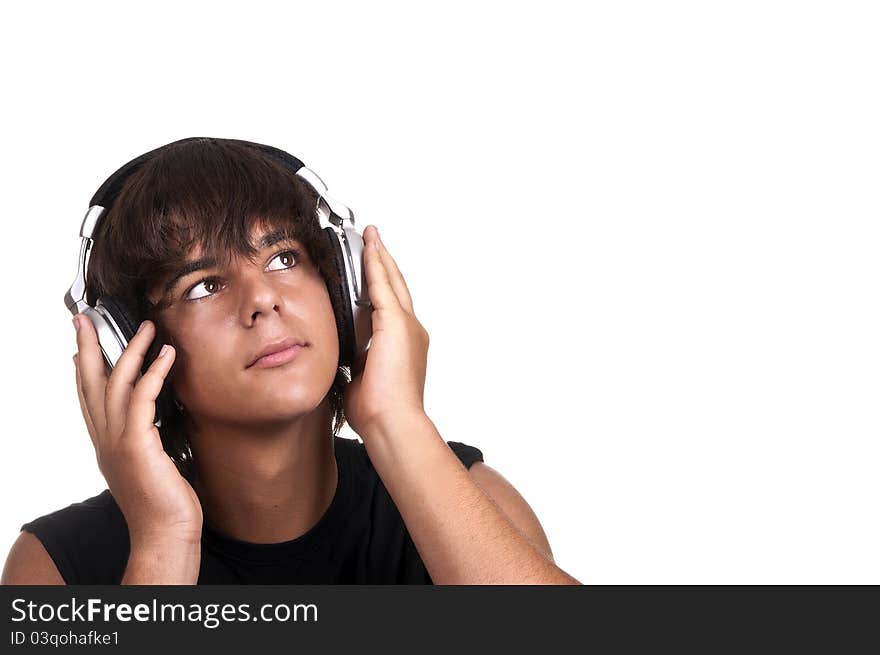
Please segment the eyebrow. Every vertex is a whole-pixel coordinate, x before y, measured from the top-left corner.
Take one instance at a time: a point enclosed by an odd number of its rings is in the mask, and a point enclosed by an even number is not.
[[[210,268],[217,266],[217,260],[212,257],[207,257],[188,262],[174,272],[165,284],[165,293],[172,291],[181,279],[194,272]],[[282,230],[275,230],[267,233],[262,236],[258,245],[259,250],[266,249],[282,241],[289,240],[294,241],[296,240],[290,231]]]

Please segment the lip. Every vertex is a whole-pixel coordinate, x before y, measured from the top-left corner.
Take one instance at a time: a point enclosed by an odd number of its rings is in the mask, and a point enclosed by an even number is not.
[[[261,368],[277,366],[288,362],[295,358],[300,351],[306,346],[305,342],[294,338],[289,338],[269,344],[261,350],[255,358],[246,368],[256,367]]]

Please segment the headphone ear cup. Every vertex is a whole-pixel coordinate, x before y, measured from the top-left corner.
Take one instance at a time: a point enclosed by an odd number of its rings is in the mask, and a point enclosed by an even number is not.
[[[97,299],[94,306],[86,306],[81,313],[91,321],[97,334],[98,341],[104,356],[106,367],[110,370],[115,367],[134,331],[132,327],[131,311],[125,307],[125,303],[116,298],[104,296]]]
[[[132,302],[118,297],[107,296],[99,299],[97,304],[102,305],[105,313],[109,315],[118,327],[124,337],[126,344],[130,343],[143,320],[139,312]],[[174,410],[173,396],[167,377],[156,401],[156,413],[153,422],[161,425],[162,416],[170,416]],[[145,355],[140,374],[144,375],[155,360],[162,345],[160,336],[158,331]]]
[[[336,320],[339,343],[339,366],[354,366],[355,338],[354,320],[351,309],[352,304],[348,288],[346,263],[338,237],[332,228],[324,228],[323,230],[327,238],[332,255],[333,264],[337,274],[338,283],[331,285],[328,281],[328,289],[333,307]]]
[[[102,305],[105,312],[109,314],[119,329],[126,344],[130,343],[141,323],[141,319],[137,311],[130,301],[118,297],[108,296],[104,296],[98,300],[98,304]],[[146,357],[142,368],[141,373],[145,373],[151,362],[150,358]]]

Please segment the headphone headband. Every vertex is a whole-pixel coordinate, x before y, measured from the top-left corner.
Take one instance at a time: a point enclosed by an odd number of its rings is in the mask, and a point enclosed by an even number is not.
[[[97,205],[109,210],[128,177],[156,155],[160,151],[176,145],[196,141],[216,141],[210,137],[189,137],[160,146],[131,160],[119,168],[107,178],[94,195],[89,203],[90,207]],[[272,146],[236,139],[223,139],[226,141],[248,146],[259,150],[289,168],[294,174],[305,166],[302,161],[286,152]]]

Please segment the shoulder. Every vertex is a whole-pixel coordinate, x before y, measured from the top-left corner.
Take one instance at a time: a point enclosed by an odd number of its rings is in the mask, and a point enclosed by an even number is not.
[[[553,563],[553,555],[547,537],[535,513],[525,499],[509,480],[498,471],[479,460],[469,470],[471,478],[498,506],[514,526],[528,538],[532,544],[536,547]]]
[[[53,563],[56,570],[67,584],[93,583],[98,584],[106,583],[113,584],[120,565],[123,571],[128,555],[128,532],[124,517],[108,489],[101,493],[39,517],[21,526],[22,532],[13,546],[10,556],[39,557],[47,556]]]
[[[39,539],[34,535],[26,531],[22,531],[12,546],[6,560],[0,580],[1,585],[64,585],[65,581],[51,557]]]

